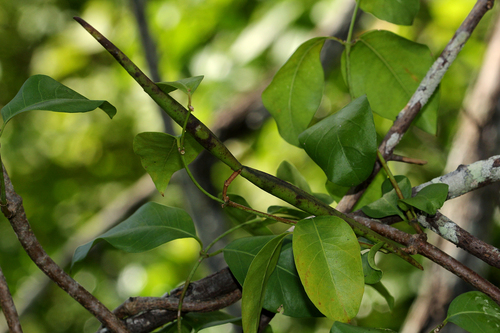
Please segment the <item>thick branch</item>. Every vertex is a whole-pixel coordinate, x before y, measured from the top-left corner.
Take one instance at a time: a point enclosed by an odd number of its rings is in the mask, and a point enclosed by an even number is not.
[[[390,159],[395,147],[400,141],[421,109],[432,95],[449,67],[455,59],[479,22],[487,11],[493,7],[493,0],[479,0],[464,21],[457,30],[441,54],[429,70],[405,108],[399,113],[391,128],[387,133],[380,145],[379,150],[383,155],[386,160]],[[372,174],[366,181],[352,189],[338,204],[337,209],[343,212],[347,212],[351,210],[362,195],[375,176],[381,169],[380,163],[376,163]]]
[[[422,240],[416,235],[410,235],[392,227],[384,224],[378,223],[368,218],[352,215],[359,222],[387,237],[395,240],[413,250],[417,253],[424,256],[451,272],[459,277],[480,291],[491,297],[496,303],[500,305],[500,289],[485,279],[469,268],[432,245]]]
[[[10,292],[8,286],[7,282],[4,276],[1,267],[0,270],[0,307],[6,319],[9,329],[10,333],[22,333],[22,330],[17,312]]]
[[[99,301],[91,294],[74,280],[47,255],[35,236],[27,219],[22,202],[22,198],[15,192],[7,172],[4,167],[3,171],[5,182],[6,194],[8,205],[8,211],[4,213],[9,220],[14,231],[24,249],[36,265],[51,279],[62,289],[94,315],[100,322],[114,332],[124,333],[128,332],[123,323],[113,314]]]

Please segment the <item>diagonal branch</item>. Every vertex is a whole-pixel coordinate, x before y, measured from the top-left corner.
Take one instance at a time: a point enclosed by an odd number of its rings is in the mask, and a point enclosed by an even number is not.
[[[0,270],[0,307],[6,319],[9,329],[11,333],[23,333],[20,323],[17,311],[11,295],[9,289],[8,285],[4,276],[1,267]]]
[[[7,209],[4,213],[8,219],[22,246],[34,263],[51,279],[62,289],[94,315],[103,325],[109,328],[112,332],[124,333],[128,332],[123,323],[113,314],[98,300],[77,282],[73,279],[60,267],[51,259],[41,246],[31,228],[26,216],[22,202],[22,198],[15,192],[9,177],[4,167],[3,172],[5,182],[6,196],[8,204]]]
[[[450,65],[455,59],[485,13],[493,7],[494,0],[478,0],[466,18],[457,30],[441,54],[431,67],[414,94],[406,106],[398,115],[392,126],[385,136],[378,149],[386,160],[391,156],[395,148],[402,138],[421,109],[432,95],[439,84]],[[366,181],[350,190],[337,205],[337,209],[343,212],[351,211],[377,173],[380,171],[381,165],[377,162],[371,175]]]

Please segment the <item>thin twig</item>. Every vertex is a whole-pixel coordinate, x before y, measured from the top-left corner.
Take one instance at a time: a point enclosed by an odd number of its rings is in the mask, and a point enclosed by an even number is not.
[[[24,249],[32,260],[46,275],[97,318],[103,325],[109,328],[112,332],[124,333],[128,332],[124,324],[114,315],[98,300],[77,282],[73,279],[47,255],[35,236],[27,219],[22,202],[22,198],[15,192],[9,177],[4,167],[3,170],[9,214],[8,218],[12,227]]]
[[[399,155],[395,154],[393,154],[386,160],[389,161],[401,162],[405,163],[419,165],[424,165],[428,163],[427,161]]]
[[[17,311],[14,303],[6,280],[3,274],[1,267],[0,268],[0,307],[6,319],[9,329],[10,333],[23,333],[20,323]]]
[[[457,56],[479,22],[487,11],[493,7],[493,0],[478,0],[464,21],[457,30],[441,54],[429,70],[405,108],[399,113],[394,123],[380,144],[379,149],[385,158],[391,156],[396,146],[409,128],[414,119],[433,94],[447,70]],[[354,206],[378,172],[380,171],[381,165],[376,163],[372,174],[366,181],[352,189],[337,205],[337,209],[343,212],[350,212]]]

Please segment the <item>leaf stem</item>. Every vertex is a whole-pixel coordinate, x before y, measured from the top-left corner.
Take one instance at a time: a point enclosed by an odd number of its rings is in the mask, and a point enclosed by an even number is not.
[[[351,81],[350,54],[352,43],[352,38],[354,27],[356,20],[357,14],[361,0],[357,0],[356,3],[353,13],[351,21],[346,42],[344,43],[345,47],[346,59],[346,79],[350,94],[352,99],[354,99],[355,98],[352,87]]]
[[[264,220],[261,218],[256,218],[249,221],[240,224],[231,228],[220,235],[211,242],[205,249],[205,253],[209,251],[216,243],[224,237],[228,235],[238,229],[248,225],[262,222]],[[207,255],[211,257],[215,255],[215,252]],[[219,251],[216,252],[220,253]]]
[[[182,320],[181,313],[183,301],[189,285],[197,269],[205,258],[204,257],[200,257],[191,271],[184,285],[184,287],[180,296],[177,314],[177,324],[178,332],[181,333],[182,331],[182,323],[181,325]]]

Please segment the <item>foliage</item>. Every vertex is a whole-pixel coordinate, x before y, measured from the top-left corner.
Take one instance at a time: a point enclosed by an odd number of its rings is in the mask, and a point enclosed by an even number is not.
[[[267,214],[253,210],[243,196],[224,194],[214,199],[225,205],[227,213],[236,226],[229,231],[244,229],[256,236],[236,239],[224,248],[224,257],[232,272],[243,287],[242,324],[246,332],[256,332],[261,308],[292,317],[326,317],[335,321],[330,332],[381,332],[386,330],[355,328],[349,324],[357,316],[366,284],[373,285],[393,308],[394,299],[381,283],[383,273],[373,260],[378,250],[389,252],[388,243],[368,241],[369,251],[363,253],[358,241],[359,231],[354,232],[346,218],[293,209],[287,206],[268,205]],[[328,192],[342,193],[342,187],[355,186],[368,179],[376,162],[378,115],[393,120],[411,96],[432,63],[433,59],[428,48],[387,31],[370,31],[352,40],[338,41],[346,48],[342,60],[342,69],[346,85],[353,100],[342,109],[327,116],[315,118],[324,96],[324,75],[320,60],[320,52],[328,37],[317,37],[303,43],[277,73],[263,94],[263,102],[275,120],[280,134],[285,141],[302,149],[323,172],[330,183]],[[97,240],[102,239],[127,252],[146,251],[173,240],[188,237],[193,238],[201,244],[192,220],[184,210],[154,203],[147,203],[118,225],[77,249],[72,264],[83,260]],[[200,139],[192,132],[186,133],[194,93],[203,77],[195,77],[157,84],[166,94],[178,89],[187,95],[188,111],[181,135],[175,136],[157,132],[142,132],[135,137],[133,148],[162,197],[173,174],[189,165],[201,152]],[[59,112],[88,112],[100,106],[111,119],[116,112],[115,107],[105,100],[89,100],[66,86],[47,76],[36,75],[28,79],[14,99],[1,110],[5,126],[16,115],[28,110],[47,110]],[[411,198],[411,184],[409,178],[396,176],[397,184],[383,183],[381,189],[381,195],[362,208],[364,213],[375,218],[397,215],[406,220],[409,212],[416,210],[433,216],[446,200],[448,188],[441,184],[430,185]],[[484,294],[463,294],[451,304],[447,320],[468,329],[471,321],[486,330],[490,329],[484,316],[493,321],[498,320],[497,306],[477,306],[493,303]],[[388,0],[389,10],[379,11],[378,1],[360,1],[360,8],[380,18],[398,24],[410,25],[418,11],[418,1],[408,1],[406,5]],[[237,321],[234,317],[215,312],[203,317],[187,313],[180,323],[164,327],[162,331],[197,331],[210,326]],[[313,193],[311,185],[294,165],[285,160],[278,169],[277,176],[329,205],[332,199],[326,193]],[[429,133],[436,134],[439,92],[435,92],[415,124]],[[291,236],[279,229],[265,226],[276,221],[295,224]],[[200,261],[207,255],[208,250],[201,250]],[[402,190],[403,198],[397,195],[397,190]]]

